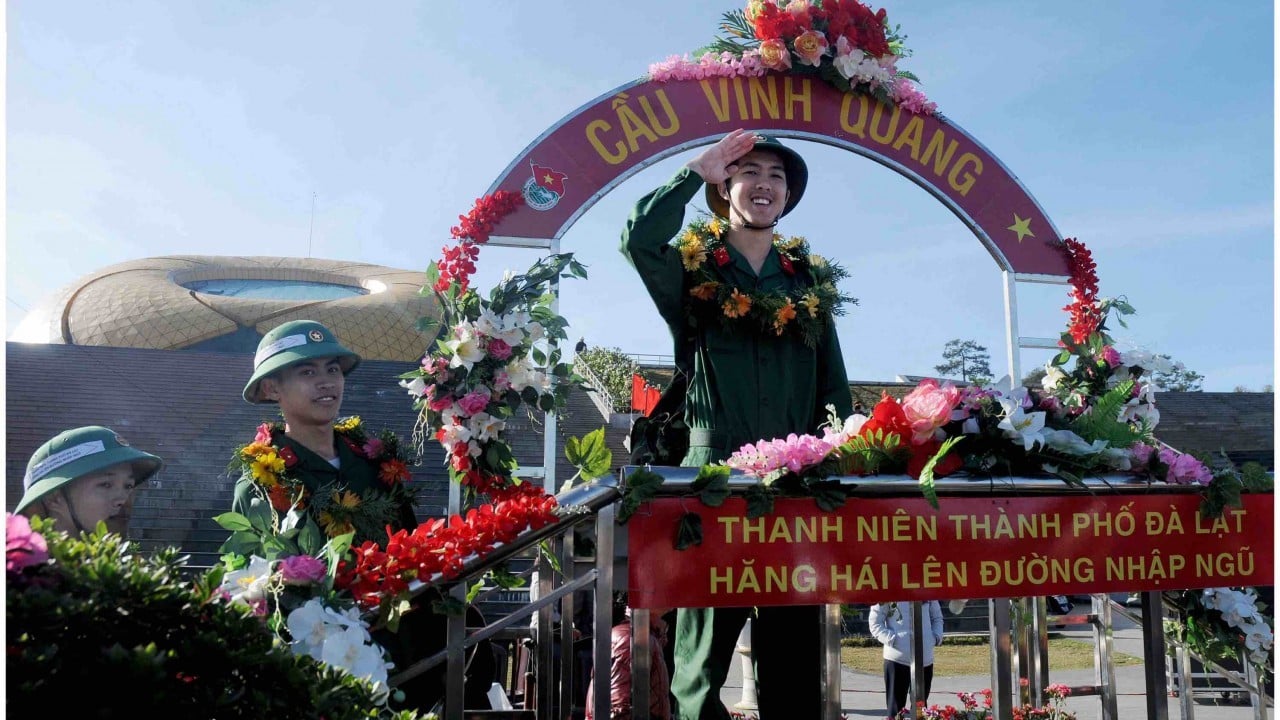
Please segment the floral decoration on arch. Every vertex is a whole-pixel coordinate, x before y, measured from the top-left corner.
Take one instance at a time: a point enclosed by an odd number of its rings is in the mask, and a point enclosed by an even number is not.
[[[915,85],[920,81],[913,73],[896,67],[899,60],[910,55],[898,26],[890,26],[884,9],[875,10],[856,0],[750,0],[745,9],[724,13],[720,27],[724,35],[696,53],[694,58],[675,56],[649,66],[649,77],[657,82],[725,77],[759,77],[770,71],[815,75],[842,91],[868,94],[889,105],[896,105],[914,114],[936,114],[936,106]]]
[[[1164,626],[1165,632],[1183,642],[1199,657],[1220,664],[1244,661],[1253,665],[1261,678],[1271,672],[1270,663],[1274,641],[1273,618],[1266,603],[1260,601],[1254,588],[1222,588],[1198,590],[1167,591],[1163,597],[1179,609],[1179,620],[1166,620]]]

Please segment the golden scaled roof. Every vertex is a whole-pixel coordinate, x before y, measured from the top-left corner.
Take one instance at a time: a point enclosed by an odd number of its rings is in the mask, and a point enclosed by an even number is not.
[[[24,339],[34,340],[32,329],[48,343],[179,350],[249,327],[262,334],[291,319],[313,319],[330,327],[344,344],[367,359],[417,361],[434,337],[415,328],[419,317],[441,315],[434,296],[418,294],[425,280],[423,273],[357,262],[304,258],[225,256],[165,256],[126,262],[104,268],[61,290],[30,323]],[[198,281],[223,279],[323,282],[365,289],[368,293],[326,300],[229,297],[198,292],[183,286]]]

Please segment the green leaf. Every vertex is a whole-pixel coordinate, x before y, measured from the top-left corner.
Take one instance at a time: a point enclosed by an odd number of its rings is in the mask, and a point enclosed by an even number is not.
[[[752,519],[765,516],[773,512],[774,506],[774,495],[765,487],[761,483],[748,487],[744,494],[747,506],[747,518]]]
[[[224,529],[235,532],[240,531],[248,531],[252,529],[252,526],[247,518],[239,513],[231,512],[226,512],[212,518]]]
[[[235,531],[222,545],[219,551],[245,556],[261,554],[261,542],[257,534],[246,531]]]
[[[662,476],[651,471],[641,469],[627,475],[623,492],[623,496],[618,512],[617,522],[622,525],[631,517],[641,504],[653,498],[665,480]]]
[[[965,438],[962,436],[955,436],[947,439],[925,465],[920,474],[919,483],[925,498],[934,509],[938,509],[939,505],[934,482],[934,470],[937,465],[956,444]]]
[[[712,507],[719,507],[730,497],[728,482],[730,475],[730,470],[727,466],[719,465],[703,465],[689,488],[691,491],[699,494],[701,501],[706,505]]]
[[[326,544],[324,536],[315,521],[307,521],[302,523],[297,542],[300,549],[306,554],[317,556],[322,552],[326,551],[333,542]],[[331,571],[336,571],[337,559],[341,558],[341,554],[334,556],[334,562],[331,563]],[[353,534],[348,534],[339,537],[345,537],[348,547]],[[341,552],[345,553],[345,546]]]
[[[842,507],[846,499],[846,491],[838,481],[811,482],[810,486],[815,502],[820,509],[826,512],[834,512]]]
[[[702,524],[702,519],[700,515],[690,511],[682,516],[677,527],[675,542],[675,549],[684,550],[692,546],[701,545],[703,539]]]
[[[607,475],[612,467],[612,453],[606,445],[605,436],[605,428],[601,427],[580,439],[571,437],[566,440],[565,447],[565,456],[572,465],[577,468],[583,480],[588,481]]]
[[[484,583],[483,579],[477,579],[468,589],[466,595],[466,604],[472,604],[483,589],[484,587]]]

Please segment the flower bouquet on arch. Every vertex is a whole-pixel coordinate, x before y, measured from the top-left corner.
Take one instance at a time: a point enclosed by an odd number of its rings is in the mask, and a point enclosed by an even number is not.
[[[896,105],[912,113],[935,115],[936,107],[915,85],[920,81],[913,73],[896,67],[899,60],[910,55],[899,27],[890,25],[884,9],[874,10],[858,0],[750,0],[744,9],[725,12],[720,25],[723,35],[695,53],[695,58],[675,56],[649,66],[649,78],[660,82],[721,77],[761,77],[768,71],[815,75],[843,92],[865,93],[890,106]]]
[[[1252,664],[1262,679],[1274,671],[1270,667],[1271,652],[1274,644],[1273,615],[1267,604],[1259,599],[1257,588],[1223,588],[1168,591],[1163,596],[1179,610],[1178,620],[1164,620],[1165,633],[1184,643],[1200,658],[1230,667],[1242,661]]]

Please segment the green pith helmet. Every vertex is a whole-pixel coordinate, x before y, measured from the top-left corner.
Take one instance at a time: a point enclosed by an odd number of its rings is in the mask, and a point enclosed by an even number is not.
[[[298,320],[285,323],[268,332],[260,341],[254,360],[254,371],[243,392],[243,397],[248,403],[261,404],[274,402],[260,397],[259,388],[261,380],[275,372],[303,361],[319,358],[336,357],[345,376],[361,362],[360,356],[339,343],[335,335],[327,328],[318,322],[307,320]]]
[[[798,203],[806,189],[808,173],[806,164],[797,152],[785,146],[777,139],[770,136],[760,135],[754,146],[753,151],[769,151],[777,154],[784,162],[788,192],[787,202],[779,218],[786,216]],[[718,185],[708,183],[705,188],[705,195],[708,206],[713,213],[722,218],[729,219],[730,207],[728,201],[720,195]]]
[[[100,426],[86,426],[62,432],[39,447],[29,460],[23,482],[24,493],[14,512],[20,512],[34,502],[74,480],[102,471],[119,464],[128,462],[132,464],[134,481],[140,483],[148,479],[161,468],[162,460],[158,457],[129,446],[128,442],[108,428]]]

